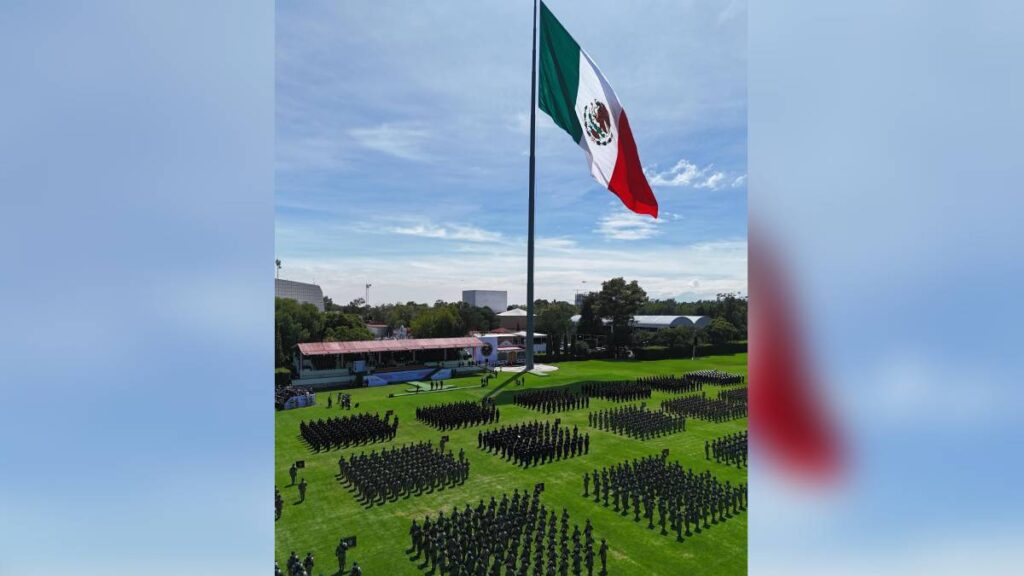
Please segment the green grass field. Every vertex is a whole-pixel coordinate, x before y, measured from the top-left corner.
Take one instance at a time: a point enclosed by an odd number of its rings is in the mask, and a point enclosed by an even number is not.
[[[447,381],[460,389],[390,399],[388,394],[405,392],[406,384],[351,390],[353,402],[360,406],[350,412],[326,408],[326,393],[319,394],[318,406],[276,413],[276,460],[275,481],[285,500],[282,517],[276,524],[275,557],[283,568],[292,549],[302,557],[311,550],[317,562],[315,574],[335,574],[338,568],[332,552],[340,537],[358,535],[358,546],[348,552],[348,565],[357,560],[367,576],[395,576],[423,574],[405,552],[411,546],[408,532],[411,521],[445,510],[519,489],[530,491],[536,482],[546,483],[541,499],[550,508],[568,508],[572,522],[583,525],[588,517],[593,522],[596,539],[607,538],[609,544],[608,573],[627,576],[736,575],[747,573],[747,513],[742,513],[678,544],[673,535],[661,536],[658,529],[648,530],[643,519],[639,524],[581,496],[583,473],[635,457],[661,453],[662,448],[670,448],[669,458],[697,471],[709,470],[723,481],[746,482],[746,470],[704,460],[704,441],[747,428],[746,419],[716,424],[688,418],[686,431],[645,442],[591,428],[587,424],[587,412],[623,404],[592,398],[588,408],[548,415],[511,404],[511,393],[525,389],[558,386],[589,380],[619,380],[651,375],[678,374],[707,367],[746,375],[746,354],[686,360],[635,362],[585,361],[559,364],[559,370],[544,377],[528,375],[525,387],[506,386],[494,396],[502,413],[499,426],[523,421],[561,418],[563,423],[591,434],[591,450],[587,455],[525,469],[476,448],[476,434],[481,428],[468,428],[447,432],[453,452],[464,447],[471,462],[470,476],[465,485],[364,509],[336,478],[338,456],[392,444],[386,443],[313,454],[298,438],[299,421],[368,411],[382,414],[392,408],[401,419],[395,445],[429,439],[437,443],[443,433],[415,420],[415,407],[483,398],[512,375],[499,373],[488,388],[480,388],[478,375]],[[298,489],[289,485],[288,467],[295,460],[306,460],[306,468],[298,475],[309,483],[306,501],[298,505]],[[679,396],[655,391],[647,406],[657,408],[662,400]],[[709,396],[717,392],[714,386],[705,388]]]

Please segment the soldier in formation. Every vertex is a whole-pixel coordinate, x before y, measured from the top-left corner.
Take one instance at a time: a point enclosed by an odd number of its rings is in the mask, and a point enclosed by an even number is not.
[[[570,530],[570,516],[565,508],[559,513],[541,504],[538,491],[531,496],[516,489],[512,497],[505,493],[498,502],[493,496],[486,505],[482,499],[475,507],[468,504],[461,510],[456,506],[450,513],[441,512],[436,517],[424,519],[422,523],[414,521],[410,531],[412,559],[437,574],[467,576],[567,576],[570,572],[575,576],[582,576],[584,562],[588,576],[593,576],[594,540],[592,527],[588,519],[583,531],[577,524]]]
[[[576,425],[571,430],[556,423],[535,421],[530,423],[523,423],[485,431],[478,433],[478,448],[486,450],[491,453],[500,455],[504,459],[512,461],[525,468],[589,453],[589,434],[580,434]]]
[[[307,422],[300,422],[300,435],[310,448],[316,452],[355,445],[387,441],[394,439],[399,424],[397,415],[387,414],[383,419],[377,414],[357,414],[350,416],[338,417]]]
[[[542,411],[546,413],[558,412],[582,408],[589,406],[589,397],[574,392],[569,388],[549,388],[545,389],[537,389],[516,393],[513,398],[513,402],[517,405]]]
[[[684,416],[658,411],[653,411],[643,406],[626,406],[618,408],[612,408],[589,413],[588,420],[591,426],[623,435],[645,440],[685,430],[686,421]]]
[[[700,391],[704,384],[700,381],[691,380],[685,377],[668,376],[655,376],[637,379],[637,381],[651,387],[652,389],[667,392],[680,393]]]
[[[499,411],[491,398],[479,402],[469,401],[422,407],[416,408],[416,418],[421,421],[440,430],[446,430],[464,427],[495,423],[498,422],[500,416]]]
[[[591,397],[596,397],[618,402],[635,401],[650,398],[652,391],[650,385],[644,382],[633,380],[635,381],[628,381],[588,382],[581,387],[583,393]]]
[[[661,407],[663,411],[715,422],[722,422],[747,417],[747,404],[727,402],[723,400],[711,399],[706,398],[703,392],[698,396],[686,396],[662,402]]]
[[[747,503],[747,484],[735,486],[727,481],[723,483],[708,472],[696,473],[689,469],[684,470],[678,462],[668,463],[665,456],[649,456],[597,470],[589,475],[595,485],[592,494],[594,503],[601,503],[624,516],[633,515],[635,523],[646,519],[648,529],[655,529],[655,517],[663,535],[669,534],[667,526],[676,533],[676,541],[682,541],[684,534],[688,537],[718,523],[723,522],[745,510]]]
[[[706,445],[705,451],[706,459],[714,458],[715,462],[734,465],[738,468],[747,466],[748,446],[748,432],[744,430],[740,432],[717,438],[705,443]]]
[[[742,384],[745,380],[742,375],[731,374],[715,369],[704,369],[683,374],[683,378],[695,382],[706,384],[723,386],[728,385]]]
[[[396,500],[400,497],[418,496],[424,492],[462,484],[468,479],[470,464],[462,453],[457,460],[450,451],[444,451],[434,448],[431,442],[427,441],[356,455],[339,461],[340,480],[355,492],[365,507]]]

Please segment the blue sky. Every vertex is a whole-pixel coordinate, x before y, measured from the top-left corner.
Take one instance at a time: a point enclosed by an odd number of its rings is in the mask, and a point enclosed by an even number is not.
[[[363,284],[372,282],[372,302],[458,300],[462,289],[508,289],[510,302],[524,302],[531,14],[531,2],[422,2],[353,2],[278,3],[276,18],[276,253],[283,261],[282,277],[317,282],[339,303],[363,296]],[[725,291],[746,293],[746,2],[649,2],[640,10],[628,3],[555,0],[549,6],[608,77],[628,113],[643,162],[660,203],[662,217],[657,221],[628,212],[613,195],[590,178],[583,152],[542,113],[538,114],[536,297],[570,299],[575,292],[617,275],[638,279],[651,296],[693,299]]]

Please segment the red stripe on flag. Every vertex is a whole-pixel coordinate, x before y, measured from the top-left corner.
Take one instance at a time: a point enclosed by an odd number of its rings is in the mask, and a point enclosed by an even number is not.
[[[634,212],[658,217],[658,204],[644,174],[625,111],[620,112],[618,126],[618,154],[609,185],[609,189],[618,196],[627,208]]]
[[[749,423],[754,441],[764,446],[770,460],[808,480],[832,480],[840,470],[843,460],[836,428],[829,418],[814,381],[795,310],[785,286],[784,276],[769,247],[765,246],[766,239],[752,234],[750,248],[750,313],[749,370],[751,383],[749,393],[751,410]]]

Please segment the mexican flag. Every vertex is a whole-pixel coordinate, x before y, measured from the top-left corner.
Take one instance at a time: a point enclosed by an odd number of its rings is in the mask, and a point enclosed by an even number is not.
[[[539,107],[551,117],[585,151],[593,177],[617,196],[632,211],[657,217],[658,205],[643,172],[626,114],[612,89],[598,68],[554,16],[542,1],[540,9]]]

